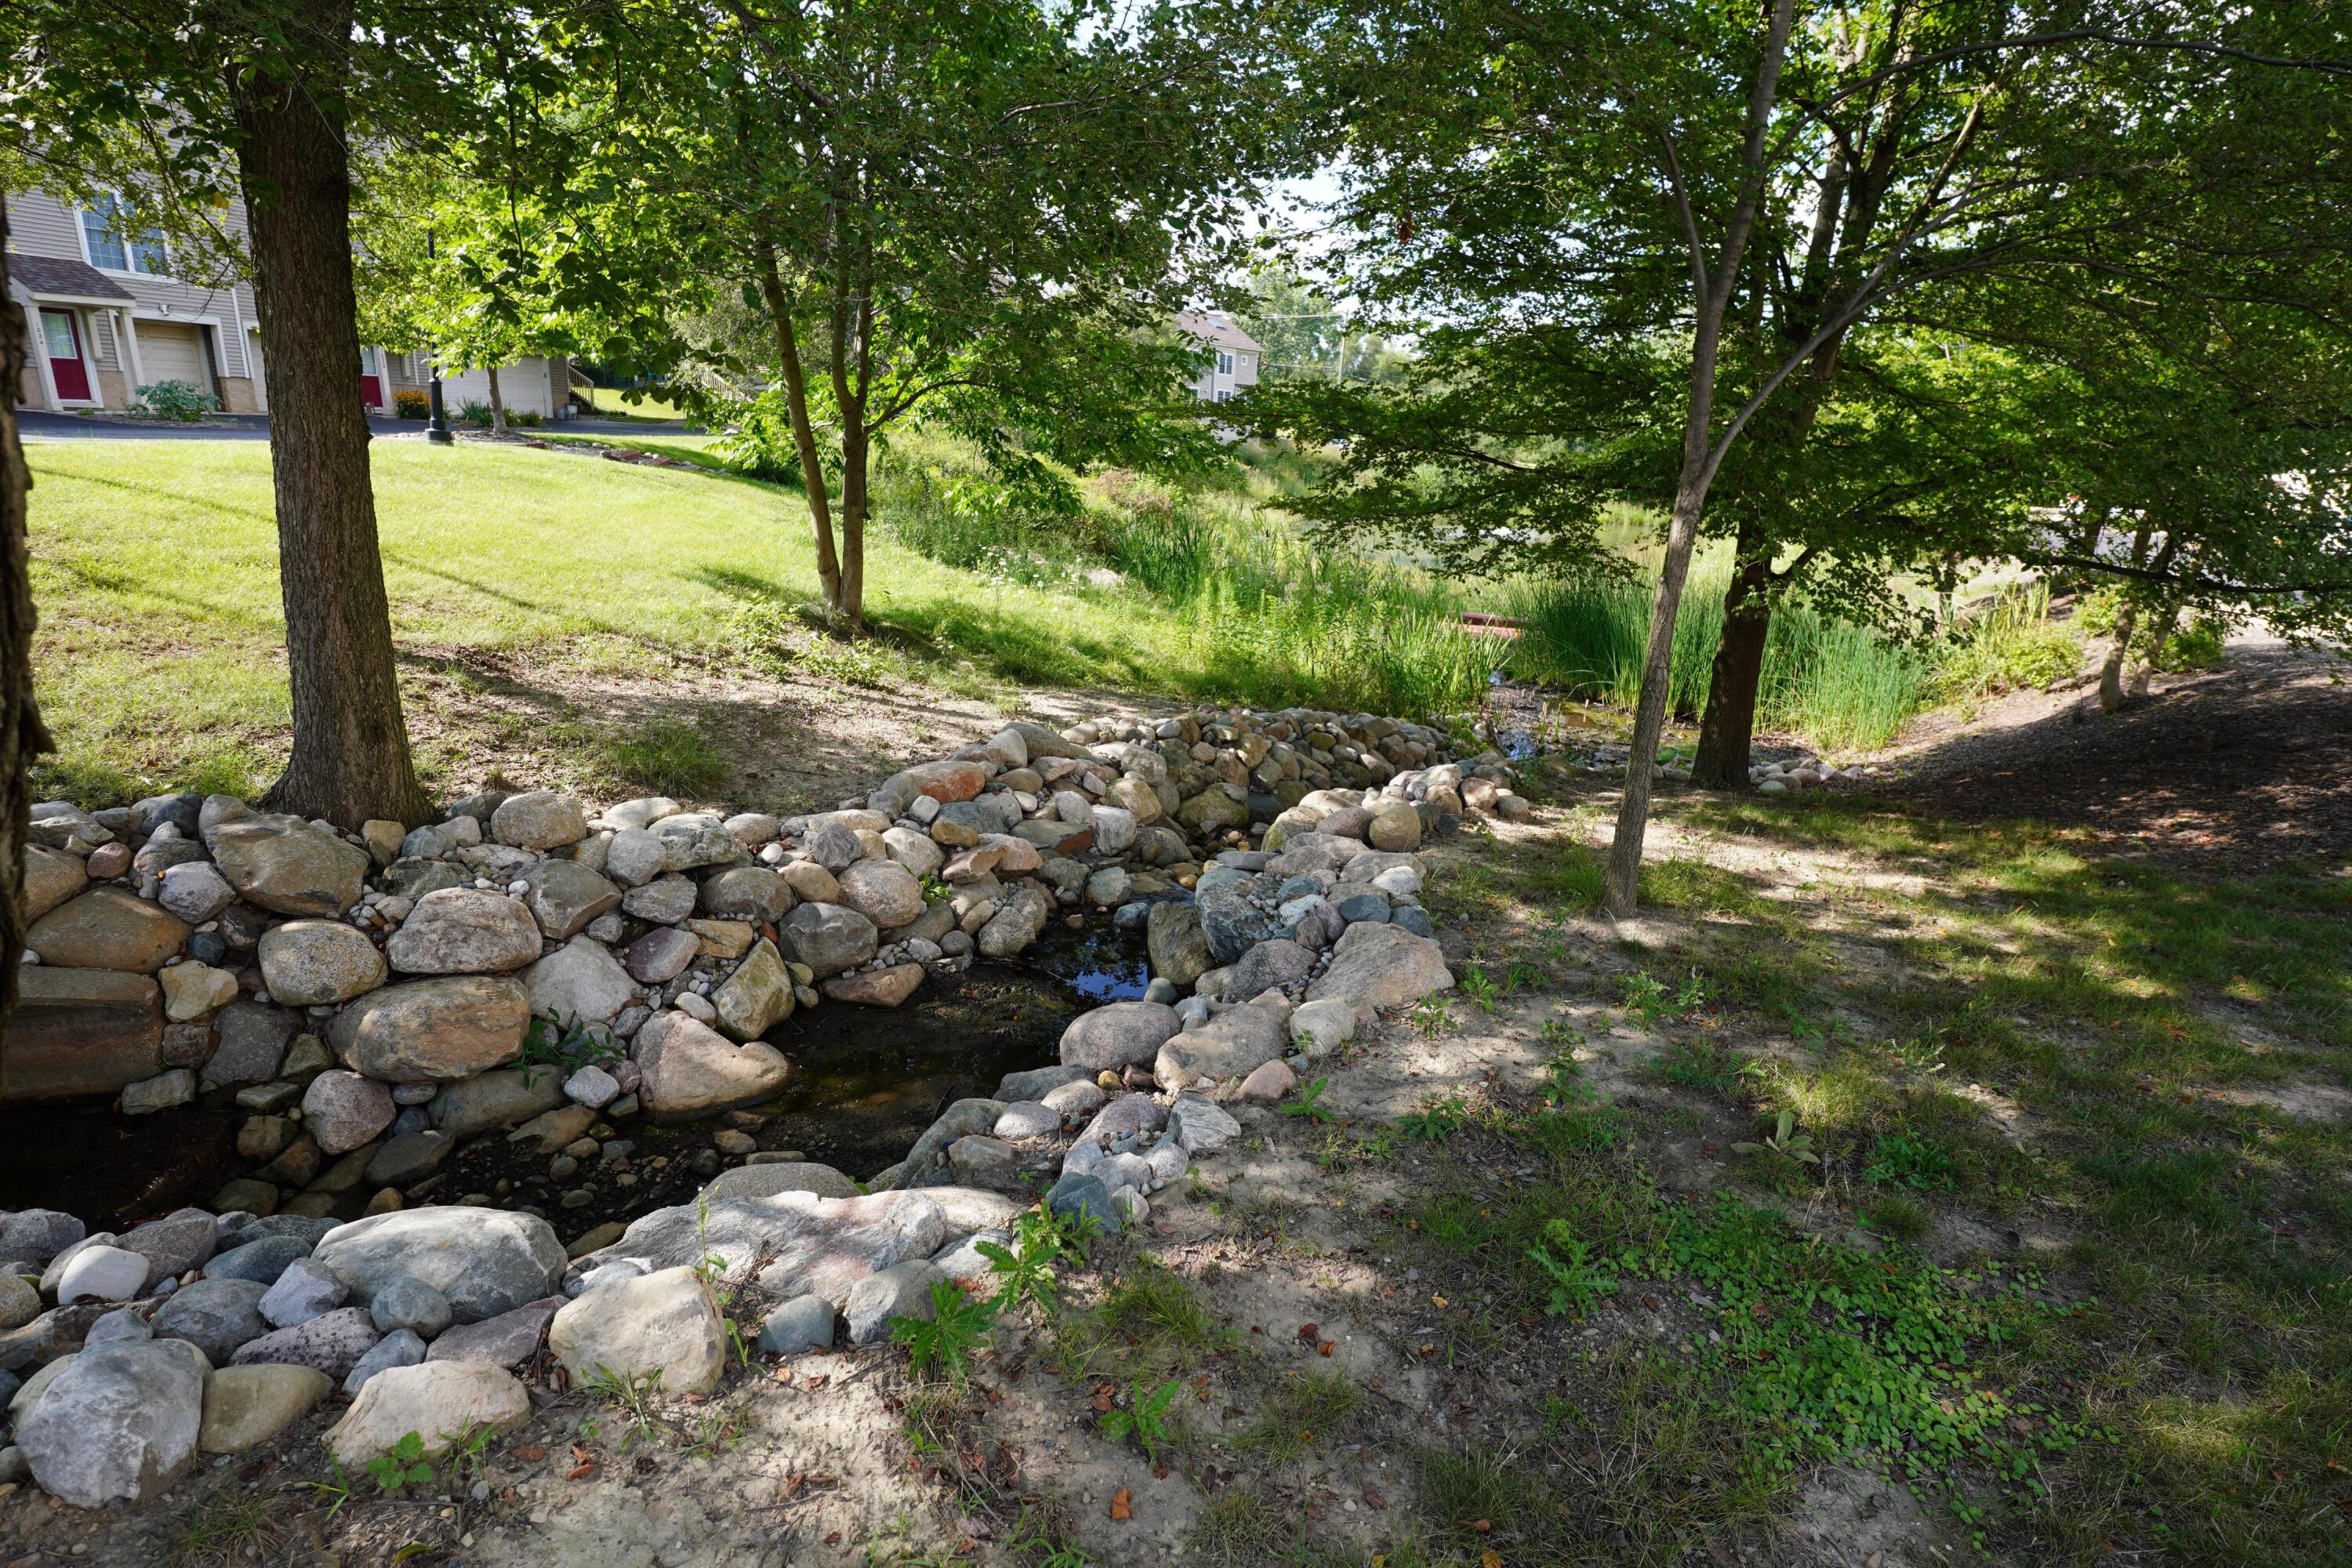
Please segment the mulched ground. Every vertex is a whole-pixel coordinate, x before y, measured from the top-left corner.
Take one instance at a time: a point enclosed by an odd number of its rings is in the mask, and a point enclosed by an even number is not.
[[[1942,814],[1969,819],[2016,817],[2086,827],[2109,851],[2213,873],[2352,872],[2352,666],[2322,654],[2301,653],[2273,640],[2233,640],[2222,670],[2159,678],[2148,700],[2115,716],[2100,712],[2095,687],[2022,694],[1990,707],[1968,729],[1927,736],[1908,746],[1890,791]]]

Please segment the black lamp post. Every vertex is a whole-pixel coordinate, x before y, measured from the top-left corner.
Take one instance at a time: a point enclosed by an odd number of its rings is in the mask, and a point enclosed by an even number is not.
[[[431,363],[428,387],[429,413],[425,437],[429,444],[454,444],[454,436],[446,423],[443,384],[436,358]],[[427,261],[434,258],[434,237],[428,230],[427,240]]]

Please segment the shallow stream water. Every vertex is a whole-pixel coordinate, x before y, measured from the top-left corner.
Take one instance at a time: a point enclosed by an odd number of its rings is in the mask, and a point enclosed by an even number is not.
[[[959,976],[932,978],[898,1010],[832,1004],[796,1014],[767,1037],[798,1068],[783,1095],[751,1110],[764,1119],[751,1133],[762,1151],[793,1151],[864,1180],[898,1160],[945,1107],[958,1099],[991,1095],[1003,1074],[1054,1063],[1066,1022],[1087,1007],[1142,994],[1149,973],[1141,942],[1097,926],[1076,931],[1056,922],[1033,949],[1012,961],[979,963]],[[0,1210],[41,1206],[67,1210],[98,1228],[118,1228],[184,1205],[207,1205],[219,1186],[250,1164],[236,1156],[236,1132],[247,1112],[202,1103],[136,1119],[119,1116],[110,1100],[0,1107]],[[487,1192],[499,1205],[542,1207],[566,1239],[595,1224],[689,1200],[706,1178],[693,1168],[724,1120],[660,1126],[637,1119],[617,1128],[634,1145],[625,1184],[595,1159],[569,1180],[551,1176],[549,1158],[486,1135],[455,1152],[432,1196],[440,1201]],[[354,1216],[373,1194],[364,1187],[342,1195]],[[562,1194],[585,1192],[590,1200],[563,1206]]]

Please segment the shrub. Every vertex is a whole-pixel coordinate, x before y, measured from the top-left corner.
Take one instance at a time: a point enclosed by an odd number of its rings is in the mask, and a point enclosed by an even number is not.
[[[457,417],[461,421],[483,426],[488,426],[492,420],[492,410],[489,405],[478,399],[467,399],[457,410]]]
[[[538,410],[509,410],[509,420],[511,425],[521,426],[536,427],[542,424],[542,416]]]
[[[410,388],[395,390],[393,395],[393,406],[395,416],[404,419],[425,419],[430,416],[430,397],[425,391]]]
[[[2079,674],[2084,648],[2075,628],[2050,620],[2048,585],[2036,584],[2005,590],[1989,605],[1962,619],[1951,635],[1941,658],[1937,684],[1946,696],[1966,701],[2024,688],[2051,688]]]
[[[195,423],[218,407],[218,400],[186,381],[167,380],[139,386],[131,408],[132,412],[151,417]]]

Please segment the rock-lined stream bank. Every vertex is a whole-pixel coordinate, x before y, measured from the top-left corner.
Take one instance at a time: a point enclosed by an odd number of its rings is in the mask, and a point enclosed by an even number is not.
[[[984,744],[911,767],[835,811],[796,818],[698,813],[650,797],[602,810],[550,791],[469,798],[434,825],[366,824],[356,833],[257,811],[228,797],[161,797],[108,812],[37,808],[27,1002],[0,1061],[0,1099],[60,1104],[112,1088],[113,1120],[66,1114],[117,1161],[105,1127],[154,1126],[203,1183],[232,1170],[203,1203],[183,1206],[130,1171],[78,1214],[50,1202],[0,1217],[0,1356],[16,1442],[0,1452],[0,1489],[25,1472],[57,1498],[87,1504],[151,1498],[194,1458],[266,1442],[339,1387],[355,1399],[329,1442],[349,1466],[402,1436],[520,1420],[550,1364],[696,1392],[724,1371],[713,1271],[778,1310],[757,1331],[766,1349],[873,1342],[896,1316],[929,1314],[930,1283],[986,1272],[971,1244],[1038,1200],[1118,1228],[1238,1131],[1222,1102],[1278,1100],[1363,1017],[1452,984],[1419,901],[1423,839],[1458,831],[1465,813],[1526,814],[1497,756],[1446,763],[1442,735],[1379,718],[1296,712],[1190,715],[1146,728],[1010,726]]]

